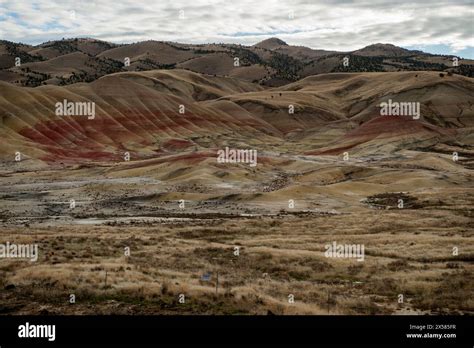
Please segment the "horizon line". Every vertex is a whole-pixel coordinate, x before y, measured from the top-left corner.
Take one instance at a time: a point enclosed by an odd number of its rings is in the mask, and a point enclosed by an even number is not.
[[[293,44],[289,43],[286,41],[275,36],[271,36],[261,40],[253,44],[248,44],[220,41],[222,42],[215,41],[213,42],[209,41],[196,43],[191,41],[157,40],[159,39],[148,39],[133,41],[124,41],[108,40],[86,35],[86,36],[65,37],[47,40],[36,43],[20,40],[18,41],[14,41],[6,39],[0,39],[0,41],[4,41],[36,47],[51,42],[64,41],[78,39],[87,39],[119,45],[130,45],[150,41],[168,43],[172,43],[192,45],[209,45],[211,44],[234,45],[246,47],[251,47],[270,39],[277,39],[284,42],[286,44],[291,47],[305,47],[314,50],[330,51],[336,53],[345,53],[349,54],[356,51],[375,45],[391,45],[400,48],[412,51],[416,51],[437,56],[458,57],[459,59],[472,60],[474,59],[474,47],[470,46],[460,51],[473,50],[473,56],[463,56],[450,53],[438,53],[415,46],[400,46],[387,42],[380,42],[370,43],[360,48],[350,51],[341,51],[324,48],[316,48],[309,46]],[[450,46],[439,44],[438,46],[443,46],[448,47]]]

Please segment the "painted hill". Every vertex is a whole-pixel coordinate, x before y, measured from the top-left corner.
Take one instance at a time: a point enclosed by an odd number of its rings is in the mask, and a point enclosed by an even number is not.
[[[223,94],[258,90],[260,87],[237,80],[220,78],[206,78],[190,72],[176,70],[171,72],[124,73],[108,75],[89,84],[77,84],[65,87],[47,86],[36,88],[21,88],[2,82],[0,88],[2,95],[0,100],[1,134],[8,142],[2,149],[2,156],[18,150],[32,157],[50,161],[98,160],[103,161],[113,160],[122,156],[124,151],[130,151],[137,157],[144,158],[156,155],[166,150],[161,147],[161,143],[170,140],[183,139],[196,145],[192,139],[204,137],[211,133],[216,138],[236,131],[243,136],[265,139],[272,131],[270,127],[259,119],[249,115],[237,118],[226,113],[195,102],[213,96],[217,97]],[[93,119],[83,116],[56,116],[55,104],[65,99],[72,102],[94,102],[96,114]],[[184,111],[180,113],[181,105]]]
[[[258,85],[239,79],[199,74],[184,70],[174,69],[109,74],[90,83],[79,83],[68,86],[43,86],[35,88],[25,88],[2,82],[0,99],[1,137],[7,140],[0,155],[8,159],[18,150],[30,158],[51,162],[118,161],[126,151],[141,159],[161,157],[171,152],[186,149],[207,151],[234,143],[244,147],[252,145],[271,151],[271,144],[290,141],[299,144],[297,152],[309,154],[336,154],[345,149],[361,148],[367,144],[386,144],[387,139],[408,148],[425,138],[450,138],[458,134],[458,130],[474,127],[474,111],[470,96],[474,91],[473,85],[469,78],[457,75],[440,77],[436,72],[374,73],[342,73],[313,76],[279,88],[265,89]],[[419,120],[396,116],[380,117],[380,103],[388,100],[420,102],[421,116]],[[95,116],[92,120],[84,116],[56,116],[55,103],[65,100],[76,102],[95,102]]]

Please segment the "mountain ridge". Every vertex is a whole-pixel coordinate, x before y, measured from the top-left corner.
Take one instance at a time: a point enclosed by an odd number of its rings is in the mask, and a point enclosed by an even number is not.
[[[276,37],[261,41],[251,46],[232,44],[188,44],[151,40],[127,44],[117,44],[91,38],[74,38],[47,42],[34,46],[0,40],[0,80],[23,86],[35,87],[44,84],[67,85],[79,82],[91,82],[102,76],[117,72],[180,68],[203,74],[233,77],[271,87],[281,86],[311,75],[340,72],[436,71],[459,74],[470,77],[474,77],[474,60],[459,59],[459,66],[454,65],[452,56],[435,55],[415,50],[409,50],[389,44],[376,43],[351,52],[328,51],[301,46],[293,46]],[[69,55],[79,57],[78,52],[83,54],[81,61],[60,58]]]

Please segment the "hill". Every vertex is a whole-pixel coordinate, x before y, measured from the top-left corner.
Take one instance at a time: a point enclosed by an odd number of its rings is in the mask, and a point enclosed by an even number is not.
[[[107,75],[89,83],[80,83],[68,86],[43,86],[36,88],[24,88],[5,83],[1,83],[2,96],[0,100],[1,136],[9,142],[2,149],[2,155],[7,157],[17,148],[29,157],[49,161],[115,161],[127,150],[139,158],[151,158],[165,154],[168,150],[162,144],[171,141],[207,150],[237,141],[243,144],[270,144],[276,141],[290,141],[298,143],[298,153],[334,153],[335,149],[358,147],[375,139],[382,142],[386,134],[403,142],[406,149],[419,140],[419,132],[437,137],[449,137],[457,134],[457,130],[474,126],[474,111],[470,98],[474,89],[469,78],[455,75],[441,77],[435,72],[375,73],[343,73],[312,76],[282,87],[267,89],[240,79],[199,74],[184,70],[175,69],[138,72],[123,72]],[[390,99],[394,101],[416,101],[420,103],[420,118],[415,122],[405,117],[390,116],[385,122],[380,121],[380,104]],[[55,103],[66,99],[75,102],[94,102],[96,113],[93,119],[82,116],[55,116]]]
[[[459,59],[459,65],[454,67],[453,56],[432,55],[419,51],[412,51],[389,44],[374,44],[352,52],[340,52],[290,45],[277,38],[269,38],[251,46],[220,43],[216,44],[186,44],[171,42],[147,41],[119,45],[94,39],[76,38],[47,42],[37,46],[32,46],[0,40],[0,81],[5,81],[23,86],[34,87],[46,84],[65,85],[80,82],[90,82],[108,74],[123,71],[143,71],[161,69],[185,69],[199,73],[211,75],[233,77],[271,87],[282,86],[308,76],[335,72],[437,71],[474,77],[474,60]],[[20,66],[15,66],[15,58],[20,58]]]

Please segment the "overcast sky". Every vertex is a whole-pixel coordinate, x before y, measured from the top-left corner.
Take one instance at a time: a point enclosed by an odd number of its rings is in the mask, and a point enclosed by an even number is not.
[[[229,1],[217,0],[75,0],[0,0],[0,39],[35,44],[50,40],[73,37],[90,37],[118,43],[126,43],[152,39],[190,43],[218,42],[252,44],[270,37],[278,37],[290,44],[332,50],[349,51],[375,43],[391,43],[403,47],[420,49],[433,53],[452,54],[474,59],[474,0],[414,0],[406,1],[364,0],[360,1],[338,0],[236,0]]]

